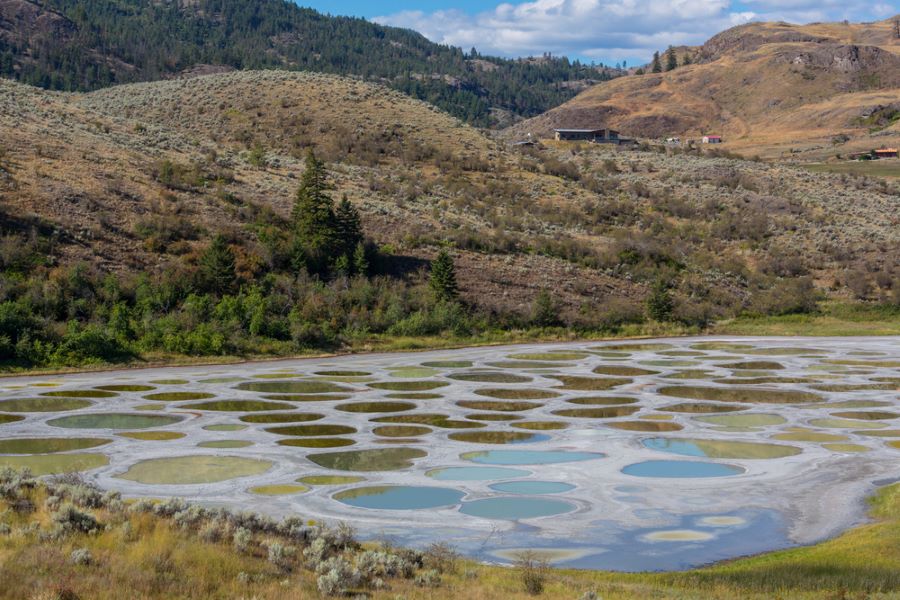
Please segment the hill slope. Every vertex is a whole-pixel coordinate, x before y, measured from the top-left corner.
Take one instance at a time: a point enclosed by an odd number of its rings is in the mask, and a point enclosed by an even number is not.
[[[534,116],[564,101],[594,81],[611,78],[612,70],[591,68],[563,59],[519,61],[465,55],[460,49],[435,44],[413,31],[381,26],[360,19],[326,16],[284,0],[208,0],[165,2],[130,0],[84,2],[77,0],[0,0],[0,75],[50,89],[87,90],[119,83],[165,79],[187,72],[229,69],[252,69],[273,68],[343,74],[386,83],[413,96],[430,101],[466,121],[488,126],[503,112],[518,116]]]
[[[779,282],[810,274],[823,286],[842,288],[849,273],[864,272],[869,297],[876,297],[898,277],[897,189],[880,182],[812,174],[786,167],[731,160],[596,148],[511,152],[478,131],[421,102],[378,86],[327,75],[278,72],[242,72],[174,81],[128,85],[86,94],[52,93],[8,81],[0,83],[0,132],[3,175],[2,230],[27,232],[32,225],[56,231],[54,253],[63,264],[86,260],[103,270],[154,272],[179,261],[192,260],[213,233],[226,232],[247,258],[242,267],[249,273],[266,271],[265,227],[282,227],[289,215],[307,147],[328,161],[335,198],[345,194],[361,210],[366,229],[379,243],[392,245],[396,258],[388,269],[411,277],[444,239],[454,240],[464,297],[487,310],[527,314],[540,289],[551,289],[567,322],[587,322],[602,315],[609,302],[642,297],[658,276],[672,280],[685,315],[699,306],[711,317],[745,309]]]
[[[817,158],[885,145],[895,145],[900,137],[900,43],[893,19],[871,24],[816,24],[799,26],[782,23],[755,23],[723,31],[694,52],[695,62],[664,73],[631,76],[598,85],[544,115],[517,125],[509,132],[516,136],[529,132],[546,137],[554,127],[608,125],[633,136],[657,138],[675,135],[696,138],[708,132],[724,135],[729,149],[772,157],[798,151]]]

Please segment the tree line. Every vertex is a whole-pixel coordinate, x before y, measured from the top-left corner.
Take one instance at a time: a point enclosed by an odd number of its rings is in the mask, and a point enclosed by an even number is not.
[[[41,31],[22,41],[0,37],[0,75],[45,88],[71,91],[90,90],[114,84],[160,79],[199,64],[227,65],[239,69],[285,69],[318,71],[378,81],[431,103],[474,125],[491,125],[491,108],[500,108],[525,117],[537,115],[573,97],[576,92],[565,81],[610,79],[616,71],[549,56],[534,61],[502,59],[431,42],[414,31],[382,26],[357,18],[327,16],[285,0],[200,0],[190,3],[131,0],[43,0],[42,5],[67,17],[72,29],[59,35]]]

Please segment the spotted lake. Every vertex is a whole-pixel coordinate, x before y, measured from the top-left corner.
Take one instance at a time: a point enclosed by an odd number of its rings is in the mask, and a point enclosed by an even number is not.
[[[630,342],[528,345],[214,366],[119,371],[51,377],[21,377],[0,379],[0,466],[25,467],[40,475],[80,470],[89,481],[132,497],[182,497],[202,503],[353,523],[364,536],[418,547],[440,539],[481,560],[507,562],[525,547],[543,552],[555,565],[626,570],[680,569],[744,554],[809,543],[831,536],[864,519],[864,498],[879,485],[900,478],[900,338],[878,338],[685,338]]]

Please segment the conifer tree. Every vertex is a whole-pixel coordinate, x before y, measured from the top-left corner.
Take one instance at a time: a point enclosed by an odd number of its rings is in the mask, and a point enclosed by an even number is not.
[[[458,288],[456,278],[454,262],[452,258],[446,249],[442,249],[431,263],[431,274],[429,284],[437,299],[444,301],[453,300],[458,297]]]
[[[660,60],[659,51],[654,52],[652,62],[652,67],[651,69],[652,73],[661,73],[662,71]]]
[[[667,64],[666,65],[666,71],[672,71],[678,67],[678,63],[676,54],[673,46],[670,45],[667,50],[666,55]]]
[[[363,239],[361,223],[359,213],[355,207],[348,199],[345,194],[335,209],[335,236],[339,254],[351,256]]]
[[[369,270],[369,263],[365,245],[361,242],[357,244],[357,245],[354,251],[353,258],[353,264],[352,264],[354,272],[358,275],[364,276],[368,274]]]
[[[200,257],[199,261],[201,285],[206,291],[220,295],[232,292],[237,279],[236,270],[236,261],[234,253],[222,235],[216,235]]]
[[[669,289],[669,284],[665,281],[660,279],[656,281],[646,302],[647,314],[653,319],[661,322],[670,320],[674,308],[674,304]]]
[[[560,324],[559,308],[548,289],[542,289],[535,299],[532,305],[532,322],[536,325],[542,327],[549,327],[556,326]]]
[[[295,255],[301,252],[307,268],[310,272],[325,274],[328,264],[337,241],[333,201],[327,193],[326,177],[324,163],[317,159],[313,151],[309,149],[306,159],[306,165],[296,197],[292,212],[295,240]]]

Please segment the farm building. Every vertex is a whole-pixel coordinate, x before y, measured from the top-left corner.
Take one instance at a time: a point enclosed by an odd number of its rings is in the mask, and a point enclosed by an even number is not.
[[[707,144],[718,144],[723,142],[721,136],[715,135],[708,135],[702,137],[702,143]]]
[[[871,151],[876,158],[896,158],[900,157],[900,153],[897,148],[882,148]]]
[[[563,128],[559,129],[554,129],[556,141],[586,141],[598,143],[611,143],[618,144],[620,140],[618,132],[610,129],[598,128],[600,129],[574,129]]]

